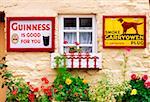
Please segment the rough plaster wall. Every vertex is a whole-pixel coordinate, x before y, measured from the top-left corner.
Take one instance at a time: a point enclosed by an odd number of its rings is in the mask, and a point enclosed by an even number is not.
[[[55,31],[56,37],[56,48],[55,52],[58,52],[59,48],[59,37],[58,26],[59,24],[58,19],[58,15],[61,14],[95,14],[96,16],[98,43],[98,52],[103,54],[103,69],[98,71],[99,70],[76,70],[72,71],[72,73],[77,74],[87,79],[93,83],[94,83],[103,76],[104,76],[104,73],[109,73],[109,75],[117,81],[123,79],[122,74],[123,52],[125,51],[122,49],[103,49],[102,46],[102,16],[105,15],[146,15],[147,17],[147,48],[145,49],[132,49],[131,53],[129,53],[128,69],[127,76],[132,72],[149,73],[150,76],[150,37],[149,35],[148,37],[148,26],[150,26],[150,22],[149,19],[150,15],[149,10],[148,0],[8,0],[6,1],[4,0],[5,4],[3,8],[1,6],[0,9],[5,9],[4,10],[5,12],[7,17],[10,16],[46,16],[52,16],[56,17],[56,33]],[[45,53],[36,52],[32,53],[30,52],[18,53],[12,52],[8,52],[7,55],[7,63],[9,67],[9,69],[13,71],[15,75],[23,77],[28,81],[32,81],[37,86],[40,80],[39,79],[43,76],[48,76],[51,82],[52,82],[56,75],[56,74],[55,70],[51,69],[50,68],[50,54],[45,52]]]

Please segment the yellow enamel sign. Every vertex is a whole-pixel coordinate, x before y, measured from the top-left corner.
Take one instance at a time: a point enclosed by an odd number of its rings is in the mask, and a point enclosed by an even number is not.
[[[146,46],[146,34],[145,36],[146,30],[146,17],[144,16],[104,16],[103,21],[103,47],[106,48],[121,48],[125,47],[138,48],[145,48]]]

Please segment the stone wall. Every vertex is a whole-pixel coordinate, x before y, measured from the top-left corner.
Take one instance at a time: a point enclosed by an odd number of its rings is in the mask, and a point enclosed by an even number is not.
[[[1,11],[5,11],[6,15],[6,17],[19,17],[24,16],[22,17],[31,16],[51,16],[56,17],[56,33],[55,31],[56,37],[55,35],[56,41],[56,47],[55,52],[58,52],[60,46],[58,45],[59,39],[58,24],[59,26],[58,17],[59,15],[64,14],[95,14],[96,16],[97,29],[98,43],[98,53],[102,53],[103,59],[102,63],[103,69],[101,70],[76,70],[72,71],[72,73],[77,74],[87,79],[92,83],[94,83],[103,76],[104,76],[105,73],[109,73],[110,76],[117,81],[122,80],[123,78],[122,74],[123,64],[124,59],[122,54],[126,51],[123,49],[103,49],[102,46],[102,16],[105,15],[146,15],[147,17],[147,47],[144,49],[132,49],[130,53],[128,55],[129,60],[127,66],[128,66],[126,76],[127,76],[132,72],[144,73],[148,73],[150,76],[150,39],[148,26],[150,26],[150,19],[149,5],[148,0],[1,0],[2,4],[3,4],[0,8]],[[31,81],[31,84],[33,81],[33,84],[38,85],[40,80],[39,79],[44,76],[48,76],[51,82],[52,82],[56,75],[56,74],[55,70],[50,68],[50,53],[44,52],[8,52],[7,55],[7,63],[6,63],[9,67],[10,70],[13,71],[14,75],[23,77],[26,81]]]

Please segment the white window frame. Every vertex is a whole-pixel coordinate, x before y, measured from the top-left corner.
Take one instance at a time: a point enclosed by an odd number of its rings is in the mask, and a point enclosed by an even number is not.
[[[89,44],[92,45],[92,53],[97,53],[97,41],[96,26],[96,16],[94,15],[60,15],[59,18],[59,43],[60,41],[59,45],[59,49],[60,47],[59,51],[62,55],[64,53],[63,48],[66,44],[65,44],[64,43],[64,32],[76,32],[77,34],[77,42],[79,42],[79,32],[92,32],[92,44]],[[75,30],[64,30],[64,18],[72,18],[70,17],[75,18],[77,18],[77,29]],[[90,18],[88,17],[92,18],[92,29],[90,30],[79,30],[79,18]],[[82,46],[89,46],[89,45],[88,43],[87,45],[85,44]],[[74,44],[67,44],[68,45],[76,45]],[[81,46],[83,45],[81,44],[80,44]]]

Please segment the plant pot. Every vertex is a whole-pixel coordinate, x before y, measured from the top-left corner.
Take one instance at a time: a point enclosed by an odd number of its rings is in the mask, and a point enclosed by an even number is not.
[[[69,51],[69,53],[75,53],[77,51]]]

